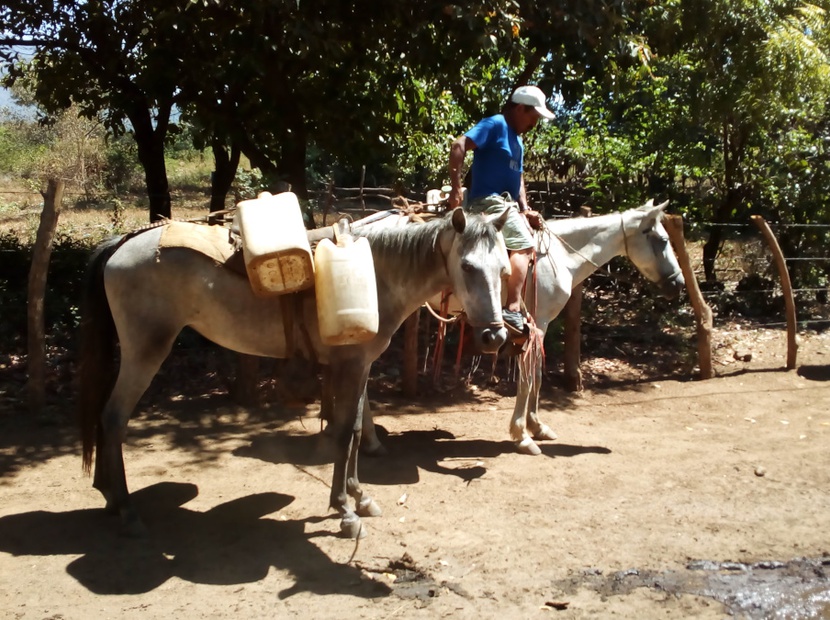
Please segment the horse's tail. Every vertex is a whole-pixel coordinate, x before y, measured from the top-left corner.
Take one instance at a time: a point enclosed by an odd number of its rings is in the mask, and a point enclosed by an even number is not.
[[[116,375],[114,358],[117,335],[113,318],[104,287],[104,268],[108,260],[119,246],[120,238],[113,238],[100,245],[92,256],[88,266],[82,294],[79,351],[77,411],[83,447],[82,454],[83,469],[86,473],[90,472],[100,425],[101,413],[113,387]]]

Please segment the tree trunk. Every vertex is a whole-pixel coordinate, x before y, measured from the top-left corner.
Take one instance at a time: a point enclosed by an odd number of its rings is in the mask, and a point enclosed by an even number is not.
[[[711,231],[708,239],[703,247],[703,264],[706,283],[717,282],[715,262],[722,243],[723,233],[722,228],[717,225],[729,222],[737,212],[743,197],[743,188],[741,172],[741,164],[745,141],[744,131],[731,122],[725,121],[722,128],[722,149],[724,164],[724,186],[726,190],[724,198],[713,215],[714,226]]]
[[[129,114],[129,118],[132,123],[138,151],[138,157],[145,173],[145,179],[150,208],[149,207],[150,222],[172,217],[171,200],[164,156],[164,148],[169,118],[169,107],[166,113],[159,111],[154,122],[148,109],[138,107]]]
[[[64,189],[64,181],[50,179],[44,198],[44,208],[42,213],[34,247],[28,282],[28,379],[27,386],[29,411],[34,414],[42,410],[45,402],[46,351],[45,340],[44,301],[49,263]]]
[[[277,169],[281,177],[286,178],[292,186],[292,191],[300,198],[305,200],[308,196],[308,191],[306,177],[306,134],[304,124],[300,124],[291,131],[291,139],[286,141],[283,145],[282,157]]]
[[[709,237],[703,247],[703,264],[706,283],[717,282],[716,265],[716,259],[723,240],[723,228],[717,224],[727,223],[740,205],[742,198],[740,190],[736,189],[727,191],[726,197],[716,211],[713,218],[715,225],[710,232]]]
[[[215,141],[212,146],[215,162],[215,169],[211,181],[211,190],[210,213],[224,210],[226,197],[235,177],[241,154],[240,148],[236,144],[232,144],[229,152],[225,146]]]

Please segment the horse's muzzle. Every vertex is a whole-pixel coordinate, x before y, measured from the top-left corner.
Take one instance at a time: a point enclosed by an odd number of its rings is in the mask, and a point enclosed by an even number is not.
[[[506,343],[508,335],[505,327],[487,327],[480,330],[477,342],[478,347],[481,353],[495,353]]]
[[[662,296],[667,299],[674,299],[678,297],[685,287],[685,280],[682,273],[678,272],[667,278],[660,283],[660,288]]]

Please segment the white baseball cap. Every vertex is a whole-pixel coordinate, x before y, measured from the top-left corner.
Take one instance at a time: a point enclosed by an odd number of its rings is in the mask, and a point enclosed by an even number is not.
[[[535,86],[531,85],[519,86],[513,93],[511,97],[511,101],[533,107],[542,117],[549,120],[554,118],[554,114],[546,106],[546,98],[542,90]]]

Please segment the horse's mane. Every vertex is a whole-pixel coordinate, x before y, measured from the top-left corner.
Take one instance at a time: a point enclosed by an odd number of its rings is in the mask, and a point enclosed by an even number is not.
[[[367,238],[370,243],[375,263],[387,266],[390,262],[403,272],[418,269],[429,268],[439,264],[443,267],[445,259],[440,246],[442,233],[453,228],[451,212],[444,216],[424,221],[411,221],[402,226],[356,229],[356,233]],[[461,251],[466,252],[470,245],[479,241],[483,238],[490,238],[495,245],[497,241],[495,229],[483,216],[467,213],[466,224],[461,240]]]
[[[560,235],[578,234],[584,231],[595,229],[599,226],[612,225],[608,222],[618,222],[625,221],[627,231],[633,222],[630,218],[623,218],[626,213],[639,213],[642,217],[649,212],[651,207],[644,206],[587,217],[555,218],[546,220],[544,229],[546,238],[549,234]],[[658,214],[658,221],[662,219],[663,213]],[[638,218],[635,220],[639,223],[642,219]]]

